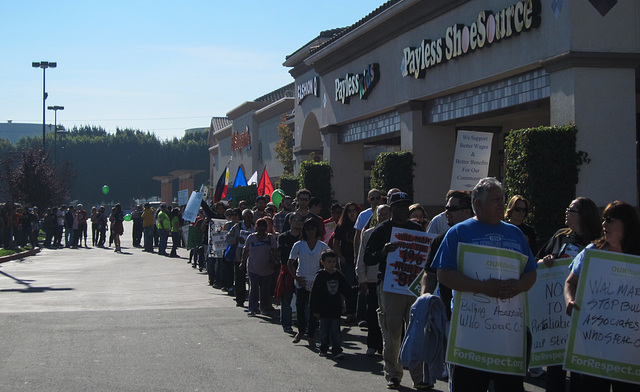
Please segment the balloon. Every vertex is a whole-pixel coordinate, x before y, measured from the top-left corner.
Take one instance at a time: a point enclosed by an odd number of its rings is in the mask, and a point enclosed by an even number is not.
[[[109,193],[109,186],[107,185],[105,185],[102,187],[102,191],[104,195],[105,195]]]
[[[124,216],[124,220],[127,221],[131,221],[132,217],[131,214],[127,214]]]
[[[272,201],[279,209],[279,206],[281,202],[285,195],[284,191],[280,189],[275,189],[277,190],[274,190],[271,196]]]

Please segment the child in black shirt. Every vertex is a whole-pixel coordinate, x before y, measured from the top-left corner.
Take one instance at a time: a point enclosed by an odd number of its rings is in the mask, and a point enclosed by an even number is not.
[[[342,273],[336,269],[337,265],[337,256],[333,250],[325,250],[321,256],[321,262],[323,269],[318,271],[311,290],[310,299],[310,310],[316,318],[320,320],[320,356],[326,356],[330,343],[331,345],[333,358],[338,359],[344,357],[341,346],[340,318],[342,309],[342,303],[341,294],[345,296],[355,295],[355,291],[349,284]]]

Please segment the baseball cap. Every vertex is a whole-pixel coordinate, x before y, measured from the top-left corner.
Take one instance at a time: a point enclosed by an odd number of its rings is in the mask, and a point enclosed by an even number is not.
[[[403,202],[412,203],[412,200],[409,198],[407,193],[403,192],[399,192],[392,194],[389,198],[389,205],[392,205],[396,203]]]

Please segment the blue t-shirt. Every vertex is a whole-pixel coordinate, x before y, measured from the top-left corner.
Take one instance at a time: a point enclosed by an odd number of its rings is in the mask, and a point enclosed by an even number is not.
[[[431,267],[435,269],[441,269],[458,270],[457,262],[458,244],[459,242],[471,244],[512,250],[527,255],[528,259],[523,272],[528,272],[537,269],[537,262],[530,248],[526,238],[520,229],[513,225],[505,222],[501,222],[497,225],[492,225],[480,222],[473,217],[454,226],[446,233],[445,237],[436,254]]]
[[[573,260],[569,266],[569,268],[574,275],[579,276],[580,276],[581,270],[584,263],[585,255],[585,250],[590,249],[596,249],[594,244],[589,244],[586,248],[579,253]]]

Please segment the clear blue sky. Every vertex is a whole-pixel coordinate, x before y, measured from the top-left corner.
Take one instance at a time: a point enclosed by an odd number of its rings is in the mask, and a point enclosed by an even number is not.
[[[56,61],[58,68],[46,70],[47,106],[60,105],[66,109],[58,112],[58,123],[68,128],[88,124],[101,126],[111,133],[118,127],[151,131],[161,138],[181,137],[185,128],[208,127],[211,116],[225,116],[230,109],[294,81],[283,64],[286,55],[291,54],[325,30],[351,25],[381,5],[386,0],[258,1],[186,0],[182,1],[69,1],[31,1],[5,0],[0,3],[0,53],[0,122],[42,123],[42,69],[31,68],[34,61]],[[47,110],[47,123],[54,123],[54,112]]]

